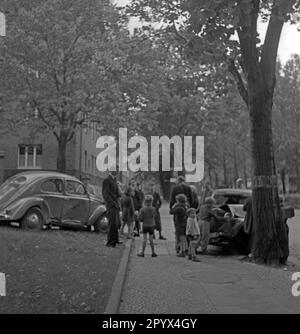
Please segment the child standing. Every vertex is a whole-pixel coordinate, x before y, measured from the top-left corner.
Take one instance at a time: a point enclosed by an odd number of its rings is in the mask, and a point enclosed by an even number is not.
[[[193,261],[196,262],[200,262],[196,255],[196,250],[199,245],[200,239],[200,230],[199,225],[197,220],[196,209],[192,208],[191,208],[187,210],[187,217],[188,215],[186,230],[186,234],[189,246],[188,249],[188,259]]]
[[[140,211],[139,219],[143,224],[142,232],[143,234],[143,238],[142,251],[137,255],[144,258],[144,254],[147,242],[147,237],[149,234],[149,240],[152,252],[152,257],[157,257],[157,255],[154,248],[153,236],[155,228],[156,224],[155,226],[156,209],[152,206],[153,198],[150,194],[145,197],[144,206]]]
[[[215,201],[212,197],[207,197],[203,205],[201,205],[199,215],[200,225],[201,241],[200,239],[201,248],[201,252],[206,255],[209,242],[210,235],[210,231],[211,223],[214,221],[223,221],[223,217],[221,218],[216,215],[213,210],[213,208],[216,202]]]
[[[178,257],[185,257],[187,250],[186,229],[186,225],[187,219],[186,215],[187,209],[187,199],[185,195],[183,194],[179,194],[175,197],[176,201],[172,208],[170,210],[170,214],[174,215],[174,219],[175,229],[176,238],[179,242],[179,251],[177,254]]]

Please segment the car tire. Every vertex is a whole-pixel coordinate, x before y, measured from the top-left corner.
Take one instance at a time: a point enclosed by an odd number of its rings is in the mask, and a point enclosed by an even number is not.
[[[108,231],[108,218],[106,214],[103,214],[98,218],[94,224],[94,229],[96,233],[107,233]]]
[[[21,228],[25,229],[26,230],[37,231],[42,230],[44,223],[44,219],[41,210],[38,208],[32,208],[30,209],[29,209],[23,218],[21,222]]]

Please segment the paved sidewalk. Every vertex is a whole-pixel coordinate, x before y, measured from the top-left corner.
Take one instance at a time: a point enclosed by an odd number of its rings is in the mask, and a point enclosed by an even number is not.
[[[300,297],[292,297],[291,290],[293,283],[291,279],[292,273],[300,270],[299,266],[288,266],[286,270],[260,266],[240,261],[241,256],[229,255],[212,255],[200,256],[202,262],[196,263],[175,256],[174,243],[174,231],[172,217],[168,215],[168,208],[165,204],[162,209],[162,218],[164,233],[167,237],[166,241],[156,240],[156,251],[159,258],[150,258],[150,248],[148,244],[145,258],[140,258],[136,256],[140,248],[141,238],[137,239],[132,249],[127,276],[121,301],[119,313],[124,314],[173,314],[177,313],[182,314],[188,313],[195,314],[224,313],[300,313]]]

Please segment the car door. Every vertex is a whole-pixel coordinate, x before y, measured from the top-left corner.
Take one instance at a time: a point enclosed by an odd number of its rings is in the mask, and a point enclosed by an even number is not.
[[[49,216],[50,220],[57,222],[60,222],[63,207],[64,203],[63,183],[63,179],[57,178],[50,178],[46,180],[44,180],[41,184],[41,188],[40,188],[42,196],[49,209]]]
[[[63,223],[69,222],[76,223],[83,225],[87,223],[88,221],[90,209],[90,199],[83,184],[78,181],[74,180],[66,179],[65,182],[65,199],[63,207],[62,218]]]

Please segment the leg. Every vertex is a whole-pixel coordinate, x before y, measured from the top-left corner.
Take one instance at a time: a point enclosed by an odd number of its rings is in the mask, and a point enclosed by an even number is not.
[[[179,243],[180,251],[178,255],[180,257],[185,257],[186,249],[187,251],[186,242],[186,236],[184,235],[180,235],[179,238]]]
[[[135,227],[137,236],[139,236],[140,232],[140,224],[139,220],[137,216],[136,215],[134,219],[135,221]]]
[[[199,262],[201,261],[197,258],[196,251],[196,250],[198,246],[198,240],[194,240],[190,242],[191,252],[191,259],[195,262]]]
[[[121,223],[120,231],[120,235],[123,235],[124,233],[124,228],[126,223],[122,220]]]
[[[154,227],[152,232],[151,230],[149,233],[149,240],[152,253],[152,257],[156,257],[157,256],[155,252],[153,237],[154,233]]]
[[[117,209],[113,208],[108,208],[107,214],[109,222],[109,229],[107,235],[107,246],[111,246],[113,247],[119,242],[118,237],[119,217],[119,213]]]
[[[179,249],[180,245],[179,238],[176,227],[175,223],[174,221],[175,236],[175,251],[178,255],[179,251]]]
[[[154,251],[154,247],[153,234],[149,234],[149,240],[152,253],[153,255]]]
[[[138,256],[143,257],[144,257],[145,249],[146,249],[147,239],[147,233],[143,233],[143,238],[142,249],[140,253],[138,253]]]
[[[131,238],[133,237],[133,224],[135,223],[131,222],[128,222],[128,237]]]
[[[208,221],[202,221],[200,225],[201,239],[201,248],[202,252],[206,252],[208,247],[209,242],[210,224]]]

